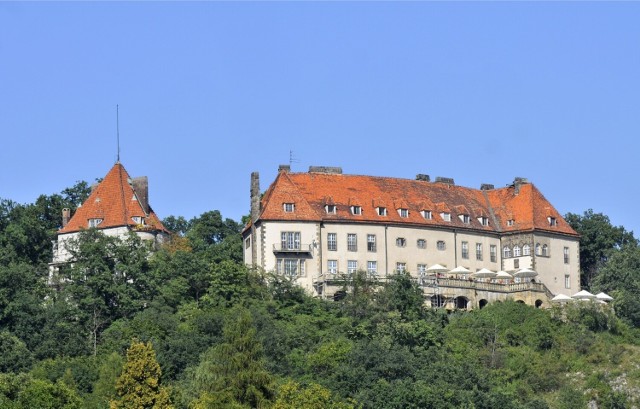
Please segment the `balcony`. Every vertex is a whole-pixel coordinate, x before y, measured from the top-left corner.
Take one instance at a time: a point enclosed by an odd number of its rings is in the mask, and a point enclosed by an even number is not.
[[[309,244],[289,244],[291,243],[285,244],[280,243],[278,244],[273,244],[273,252],[279,254],[283,253],[290,254],[311,254],[313,245]]]

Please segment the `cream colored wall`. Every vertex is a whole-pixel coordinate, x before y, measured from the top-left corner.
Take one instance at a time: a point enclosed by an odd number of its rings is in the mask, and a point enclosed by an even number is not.
[[[578,239],[574,239],[561,237],[553,237],[545,235],[537,235],[535,238],[536,242],[547,243],[549,247],[549,257],[537,256],[535,258],[536,271],[540,274],[539,278],[549,289],[554,294],[562,293],[569,296],[580,291],[580,281],[579,244]],[[563,251],[564,247],[569,247],[569,263],[565,265]],[[565,275],[570,275],[570,288],[565,288]]]

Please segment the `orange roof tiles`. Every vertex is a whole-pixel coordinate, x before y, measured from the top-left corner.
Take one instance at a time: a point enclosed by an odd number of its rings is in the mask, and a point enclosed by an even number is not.
[[[145,229],[167,231],[149,205],[149,211],[147,215],[131,183],[131,179],[123,166],[118,161],[98,185],[92,191],[90,195],[76,211],[65,227],[59,230],[58,233],[70,233],[89,228],[89,219],[103,219],[97,228],[101,229],[126,226],[134,227],[138,225],[132,217],[141,217],[145,219]]]
[[[543,230],[577,236],[575,232],[532,183],[520,183],[517,195],[514,186],[488,190],[483,190],[440,183],[431,183],[426,181],[384,177],[322,173],[298,173],[280,172],[262,198],[260,219],[284,221],[349,221],[437,226],[500,232],[535,230]],[[389,211],[386,216],[379,216],[375,207],[386,207],[392,204],[406,206],[409,210],[409,217],[402,217],[395,211]],[[439,212],[451,212],[451,222],[446,222],[438,216],[428,220],[421,215],[420,210],[433,210]],[[362,214],[355,217],[349,210],[348,206],[356,202],[362,204]],[[327,196],[331,198],[337,209],[336,214],[327,214],[325,208]],[[282,205],[293,200],[295,204],[295,211],[286,213]],[[470,224],[465,224],[457,215],[467,214],[472,216]],[[489,217],[489,225],[482,225],[477,217]],[[547,217],[554,217],[558,223],[554,226],[550,225]],[[515,220],[513,226],[506,226],[509,219]],[[470,215],[469,209],[474,209]]]

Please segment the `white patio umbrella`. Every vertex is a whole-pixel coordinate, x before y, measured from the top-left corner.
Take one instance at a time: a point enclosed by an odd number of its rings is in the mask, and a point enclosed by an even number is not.
[[[560,303],[572,301],[574,299],[564,294],[558,294],[554,297],[553,297],[551,301],[556,303]]]
[[[585,290],[582,290],[572,295],[572,298],[577,299],[595,299],[596,297],[597,296]]]
[[[462,266],[459,266],[447,272],[447,274],[456,275],[462,275],[471,273],[471,271],[466,268]]]
[[[470,274],[475,278],[494,278],[497,274],[494,272],[485,268],[480,269],[482,270],[475,271],[477,272]]]
[[[612,297],[607,294],[603,292],[599,293],[596,296],[597,299],[603,301],[612,301],[613,299]]]
[[[506,271],[498,271],[496,274],[495,279],[510,279],[514,277]]]
[[[426,270],[427,273],[435,274],[436,273],[441,273],[449,271],[449,269],[439,264],[435,264],[430,267],[429,266]]]
[[[512,277],[519,278],[532,278],[537,276],[538,274],[537,272],[531,269],[527,268],[522,268],[514,273]]]

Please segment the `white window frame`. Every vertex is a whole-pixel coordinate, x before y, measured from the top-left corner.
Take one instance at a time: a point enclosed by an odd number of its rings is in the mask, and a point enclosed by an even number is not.
[[[513,257],[520,257],[521,255],[521,248],[517,245],[516,244],[513,248]]]
[[[461,258],[464,259],[469,259],[469,246],[467,241],[462,241],[461,244]]]
[[[440,251],[445,251],[446,249],[446,242],[443,240],[438,240],[437,243],[437,249]]]
[[[443,212],[439,214],[443,220],[443,221],[450,222],[451,222],[451,213],[445,212]]]
[[[102,218],[90,218],[92,219],[88,219],[88,224],[89,228],[93,228],[97,227],[102,223],[104,219]]]
[[[301,250],[301,233],[293,231],[281,231],[281,250]]]
[[[563,251],[564,264],[569,264],[570,258],[570,252],[569,247],[565,247],[564,246]]]
[[[431,220],[432,218],[432,212],[429,210],[422,210],[421,213],[422,217],[427,220]]]
[[[357,234],[353,233],[348,233],[347,236],[347,251],[354,252],[358,251],[357,250]]]
[[[483,259],[483,247],[482,243],[476,243],[476,260],[478,261],[482,261]]]
[[[367,251],[370,252],[377,252],[377,248],[376,235],[372,234],[367,234]]]
[[[377,275],[378,271],[377,266],[377,261],[367,261],[367,272],[369,276],[373,276]]]
[[[497,245],[490,245],[490,261],[493,262],[497,262]]]
[[[357,260],[348,260],[347,263],[347,273],[350,274],[354,274],[356,273],[358,268],[358,264]]]
[[[399,247],[406,247],[406,238],[402,237],[398,237],[397,239],[396,237],[396,246]]]
[[[399,208],[398,211],[399,216],[403,218],[408,218],[409,216],[409,210],[405,208]]]
[[[338,273],[338,260],[327,260],[327,272],[334,275]]]
[[[512,256],[511,248],[508,246],[504,246],[503,249],[503,258],[511,258]]]
[[[283,208],[286,213],[291,213],[295,211],[295,203],[283,203]]]
[[[362,215],[362,207],[360,206],[351,206],[351,213],[354,215]]]
[[[337,251],[337,233],[327,233],[327,247],[328,251]]]
[[[336,214],[337,212],[337,207],[334,203],[333,205],[325,205],[325,209],[327,214]]]
[[[387,211],[386,207],[378,207],[376,208],[378,216],[387,216]]]
[[[489,225],[489,221],[488,217],[479,217],[478,219],[479,223],[483,226],[487,226]]]
[[[470,224],[470,220],[471,220],[470,216],[467,214],[461,214],[463,215],[459,215],[460,220],[465,224]]]
[[[529,244],[525,244],[524,246],[523,244],[522,252],[523,256],[530,256],[531,254],[531,246]]]
[[[417,240],[416,244],[418,249],[426,249],[427,245],[427,243],[426,239],[417,239]]]
[[[399,273],[407,271],[406,268],[406,262],[396,262],[396,272]]]
[[[570,289],[571,287],[571,276],[567,274],[565,274],[565,287],[566,289]]]

